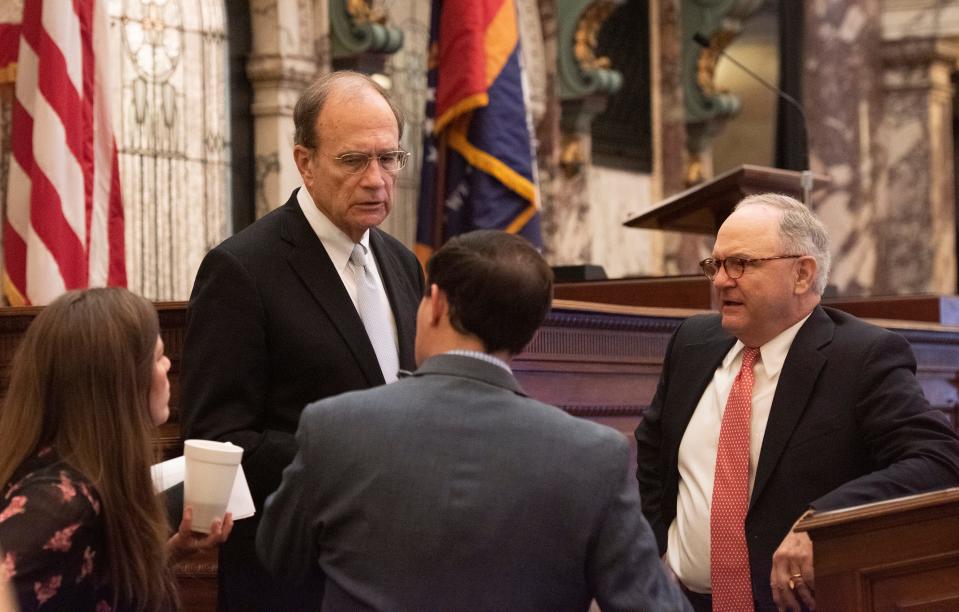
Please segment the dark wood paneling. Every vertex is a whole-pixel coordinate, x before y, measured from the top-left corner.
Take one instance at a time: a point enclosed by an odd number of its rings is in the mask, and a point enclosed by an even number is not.
[[[859,317],[885,319],[921,321],[937,323],[952,326],[959,326],[959,297],[950,295],[905,295],[864,298],[833,298],[824,303]]]
[[[816,559],[815,568],[817,609],[853,612],[959,610],[959,487],[946,490],[865,505],[853,508],[815,514],[800,521],[797,529],[808,532],[814,543]]]
[[[556,299],[642,307],[708,309],[712,307],[712,294],[711,283],[703,275],[683,276],[655,277],[557,283],[554,287],[554,295]]]
[[[549,317],[525,351],[514,359],[513,367],[519,381],[531,396],[560,407],[572,414],[606,424],[620,431],[634,444],[632,433],[653,396],[669,339],[682,320],[698,310],[641,308],[557,300]],[[902,334],[913,346],[919,365],[919,380],[932,404],[947,413],[955,427],[959,376],[959,330],[928,324],[886,322],[887,326]],[[159,440],[165,457],[182,453],[178,422],[180,357],[184,337],[185,303],[162,303],[157,305],[166,351],[171,360],[171,419],[161,430]],[[178,567],[183,596],[189,610],[214,610],[216,562],[215,555],[206,555]],[[0,309],[0,394],[6,389],[13,352],[26,327],[39,309]]]
[[[558,299],[642,307],[654,307],[708,309],[714,306],[714,298],[710,281],[700,275],[649,277],[588,281],[562,282],[555,284],[554,295]],[[885,319],[928,322],[951,326],[959,326],[959,296],[926,294],[914,295],[826,298],[822,303],[862,318]]]

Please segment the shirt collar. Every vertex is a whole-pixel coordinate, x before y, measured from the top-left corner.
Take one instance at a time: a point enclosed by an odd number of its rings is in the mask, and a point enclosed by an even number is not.
[[[775,377],[781,370],[792,343],[799,330],[813,312],[811,312],[792,326],[786,329],[759,348],[761,357],[760,363],[768,378]],[[722,367],[728,369],[746,346],[738,339],[733,347],[723,360]]]
[[[335,269],[342,270],[346,268],[354,246],[353,241],[339,228],[318,208],[305,186],[301,186],[297,193],[297,201],[309,224],[324,246],[334,265]],[[369,230],[365,230],[359,242],[363,246],[367,255],[370,251],[369,240]]]
[[[511,372],[511,368],[506,362],[490,354],[479,351],[460,349],[455,349],[453,350],[447,351],[443,354],[448,354],[457,355],[475,358],[498,366],[504,369],[508,372]]]

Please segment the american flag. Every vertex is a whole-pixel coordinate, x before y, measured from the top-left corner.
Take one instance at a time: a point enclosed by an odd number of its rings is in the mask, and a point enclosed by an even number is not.
[[[109,103],[110,90],[106,62],[109,58],[108,21],[103,3],[98,0],[25,0],[23,10],[16,67],[15,93],[12,110],[11,155],[3,239],[4,262],[3,291],[10,305],[47,304],[66,290],[91,286],[125,286],[123,211],[116,148]]]

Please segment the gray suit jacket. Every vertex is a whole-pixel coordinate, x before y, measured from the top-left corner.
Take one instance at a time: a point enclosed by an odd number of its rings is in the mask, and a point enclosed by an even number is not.
[[[284,473],[280,489],[268,499],[257,537],[259,557],[271,571],[294,581],[309,579],[319,566],[325,578],[324,610],[586,610],[594,596],[604,610],[687,610],[687,602],[662,571],[653,534],[641,514],[636,486],[630,482],[628,441],[612,429],[570,416],[556,408],[525,397],[511,374],[493,364],[465,356],[442,355],[429,359],[414,375],[388,386],[340,395],[312,404],[303,413],[297,433],[299,452]]]

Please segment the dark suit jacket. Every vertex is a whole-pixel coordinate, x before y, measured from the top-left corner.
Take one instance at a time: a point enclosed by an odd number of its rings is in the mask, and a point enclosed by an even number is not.
[[[834,309],[817,307],[797,334],[787,356],[773,400],[761,450],[746,523],[754,597],[759,609],[773,608],[769,582],[773,553],[798,517],[809,507],[824,511],[959,484],[959,441],[942,413],[931,409],[915,376],[916,364],[910,347],[902,337]],[[654,529],[661,551],[665,551],[667,530],[675,517],[678,486],[678,450],[689,420],[713,374],[736,340],[721,330],[719,314],[692,317],[682,324],[670,342],[657,392],[636,433],[638,445],[638,477],[644,512]]]
[[[513,376],[499,366],[466,356],[440,355],[427,360],[415,374],[386,387],[342,395],[313,404],[304,411],[297,434],[300,452],[284,473],[282,486],[268,501],[256,541],[262,561],[276,574],[305,579],[318,564],[326,578],[324,610],[502,610],[585,611],[594,595],[604,610],[661,611],[689,609],[679,590],[663,573],[652,533],[642,515],[631,477],[628,441],[612,429],[580,419],[524,396]]]
[[[383,384],[384,380],[362,322],[324,248],[301,211],[294,192],[287,203],[211,250],[201,263],[187,312],[187,329],[182,361],[182,408],[185,436],[234,442],[244,448],[243,466],[259,513],[265,499],[279,485],[283,469],[297,452],[294,435],[300,414],[307,403],[339,393]],[[374,228],[370,232],[370,243],[392,307],[398,331],[400,367],[414,369],[413,343],[416,311],[422,295],[423,282],[420,267],[412,253],[391,236]],[[225,549],[236,558],[244,553],[255,564],[254,542],[256,517],[238,522]]]

